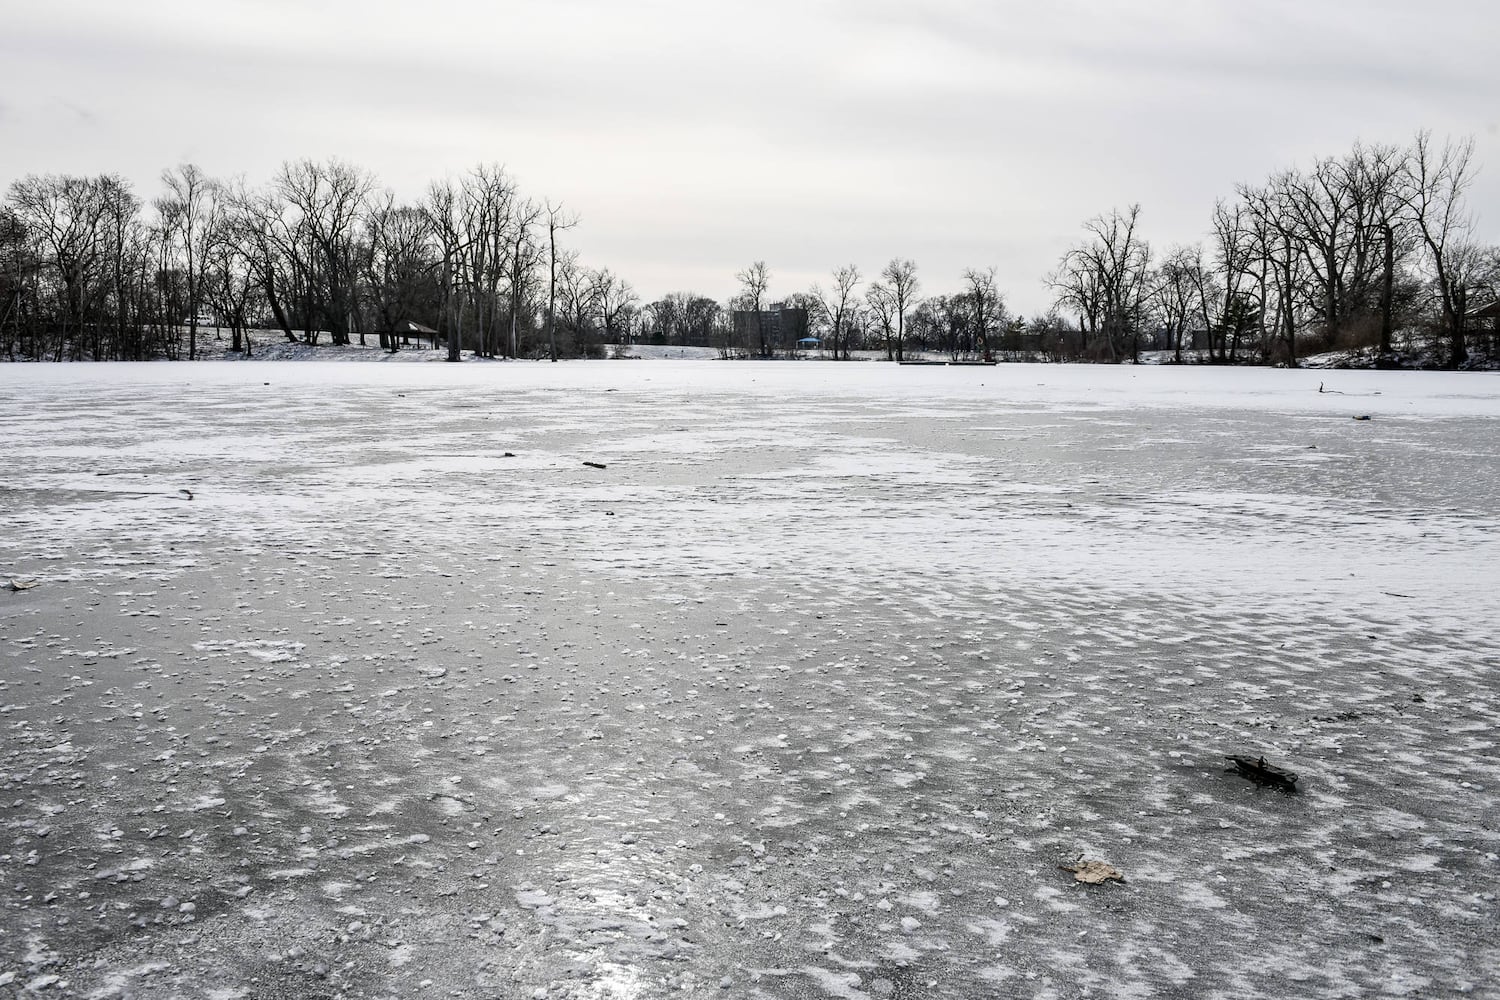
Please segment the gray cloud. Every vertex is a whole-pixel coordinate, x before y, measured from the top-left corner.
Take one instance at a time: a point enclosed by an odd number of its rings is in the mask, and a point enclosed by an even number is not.
[[[30,171],[118,170],[153,192],[166,149],[190,155],[210,172],[264,179],[283,159],[340,155],[373,170],[404,197],[417,197],[428,180],[486,161],[506,163],[531,193],[566,199],[585,219],[574,235],[590,258],[634,279],[648,296],[686,285],[724,296],[743,263],[764,257],[785,285],[852,260],[871,272],[895,254],[917,258],[933,291],[956,283],[963,266],[998,264],[1016,305],[1030,312],[1046,304],[1040,281],[1085,218],[1116,205],[1142,202],[1148,234],[1159,245],[1199,238],[1215,198],[1287,164],[1342,151],[1354,140],[1403,141],[1417,128],[1479,136],[1481,158],[1500,158],[1489,45],[1500,19],[1488,4],[1439,0],[1416,9],[1382,0],[1358,8],[1301,1],[1106,4],[1075,0],[1043,5],[952,0],[770,0],[730,3],[434,0],[420,14],[394,3],[152,0],[139,4],[68,0],[18,10],[0,40],[2,182]],[[1500,224],[1500,186],[1494,166],[1473,192],[1493,240]]]

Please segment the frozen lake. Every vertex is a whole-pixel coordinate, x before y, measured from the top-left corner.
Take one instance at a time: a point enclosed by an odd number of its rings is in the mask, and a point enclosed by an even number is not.
[[[735,998],[1495,996],[1500,989],[1500,693],[1500,378],[1484,375],[1029,366],[923,368],[870,364],[615,361],[557,364],[0,365],[1,587],[0,666],[0,996],[259,998],[410,997]],[[1261,754],[1301,775],[1296,795],[1259,787],[1223,768],[1227,753]],[[1087,887],[1057,867],[1080,857],[1108,861],[1127,881]]]

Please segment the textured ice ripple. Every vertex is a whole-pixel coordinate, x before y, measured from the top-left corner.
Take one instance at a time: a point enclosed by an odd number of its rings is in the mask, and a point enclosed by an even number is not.
[[[1481,995],[1494,985],[1499,796],[1497,642],[1481,628],[1496,583],[1494,414],[1422,402],[1423,420],[1405,418],[1385,382],[1377,437],[1337,413],[1282,411],[1294,373],[1249,373],[1244,405],[1133,395],[1123,372],[1099,370],[1099,391],[996,400],[968,372],[947,396],[927,372],[919,393],[894,369],[844,386],[791,381],[768,393],[759,365],[705,378],[646,364],[651,382],[559,392],[548,369],[489,368],[518,386],[389,382],[391,370],[337,376],[338,395],[296,371],[272,394],[257,370],[183,393],[161,369],[100,391],[95,370],[19,387],[1,402],[15,518],[0,542],[0,569],[42,585],[0,597],[0,874],[0,988],[75,996],[390,997],[437,989],[481,996],[649,997],[673,993],[761,997],[1096,996],[1292,997]],[[1221,754],[1251,748],[1298,769],[1304,790],[1289,797],[1224,772]],[[1124,870],[1127,883],[1086,889],[1055,867],[1084,853]],[[1034,381],[1082,376],[1036,368]]]

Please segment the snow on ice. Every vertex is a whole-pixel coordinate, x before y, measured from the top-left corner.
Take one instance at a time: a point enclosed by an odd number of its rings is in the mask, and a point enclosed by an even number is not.
[[[647,360],[561,364],[0,365],[0,452],[4,457],[0,577],[37,585],[0,591],[0,994],[90,997],[847,997],[1446,997],[1496,992],[1500,817],[1495,599],[1500,578],[1500,381],[1485,375],[1012,365],[978,368]],[[1259,754],[1300,774],[1295,794],[1257,786],[1224,766],[1231,753]],[[1059,865],[1104,860],[1127,880],[1084,886]]]

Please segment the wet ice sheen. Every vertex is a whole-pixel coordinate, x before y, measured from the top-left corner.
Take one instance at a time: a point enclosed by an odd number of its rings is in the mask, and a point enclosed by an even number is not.
[[[0,595],[0,989],[88,997],[487,997],[1458,996],[1495,989],[1498,644],[1488,622],[1497,582],[1497,382],[1486,376],[1031,367],[937,370],[881,366],[628,362],[591,364],[0,366],[0,440],[6,465],[0,571],[41,585]],[[1302,792],[1289,797],[1224,772],[1223,752],[1257,752],[1300,773]],[[1084,888],[1056,866],[1083,857],[1107,859],[1128,883]]]

